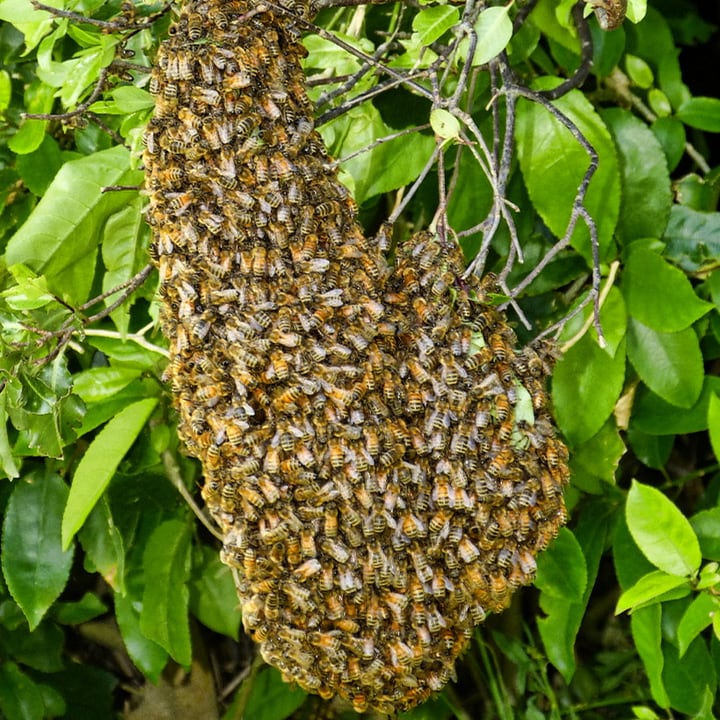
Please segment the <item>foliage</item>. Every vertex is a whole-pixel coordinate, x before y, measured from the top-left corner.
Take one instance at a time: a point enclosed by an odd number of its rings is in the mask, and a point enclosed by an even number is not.
[[[720,665],[720,379],[720,223],[717,161],[720,101],[697,90],[693,67],[681,64],[677,49],[718,48],[718,29],[702,17],[703,2],[653,3],[631,2],[623,27],[605,33],[592,16],[593,65],[585,85],[550,102],[541,99],[580,66],[581,47],[570,0],[540,0],[528,16],[524,4],[486,8],[469,27],[459,5],[430,2],[412,10],[390,5],[322,10],[317,23],[335,34],[308,33],[306,62],[325,140],[342,167],[369,230],[374,232],[392,207],[399,235],[430,222],[440,204],[474,267],[499,273],[522,342],[558,330],[561,352],[551,386],[558,424],[571,449],[570,525],[540,559],[535,587],[519,595],[511,609],[479,628],[453,685],[404,719],[485,718],[715,716]],[[187,716],[274,719],[317,715],[319,701],[281,683],[278,673],[253,661],[249,643],[240,639],[233,578],[218,558],[217,540],[194,517],[187,501],[197,495],[200,470],[179,448],[171,399],[161,379],[167,355],[157,325],[156,276],[145,269],[149,232],[144,222],[139,159],[143,127],[153,109],[146,71],[170,20],[159,4],[105,2],[53,3],[106,23],[87,24],[32,8],[28,0],[1,0],[0,5],[0,251],[0,477],[2,528],[0,596],[0,715],[12,718],[140,716],[150,703],[180,703],[177,673],[190,672],[196,698],[218,698]],[[384,73],[367,73],[362,62],[387,40],[382,62],[404,78],[371,101],[354,102],[386,81]],[[131,697],[122,689],[147,680],[153,682]],[[592,317],[596,300],[602,336]],[[587,177],[594,152],[598,169]]]

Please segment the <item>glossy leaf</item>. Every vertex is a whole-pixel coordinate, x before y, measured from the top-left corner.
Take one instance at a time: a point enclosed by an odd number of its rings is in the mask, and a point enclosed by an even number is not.
[[[701,431],[707,428],[708,409],[711,393],[720,393],[720,378],[706,376],[704,382],[702,391],[698,400],[691,408],[683,409],[668,403],[658,396],[648,390],[641,388],[636,392],[632,416],[632,423],[641,431],[650,434],[660,435],[683,434]]]
[[[272,667],[263,668],[254,678],[251,691],[245,710],[245,716],[254,720],[284,720],[292,715],[300,706],[305,701],[306,693],[295,686],[291,686],[283,681],[278,670]]]
[[[371,151],[363,151],[378,138],[386,137],[394,132],[383,121],[378,110],[374,106],[365,104],[361,107],[355,108],[323,128],[323,136],[333,153],[340,158],[362,150],[360,155],[350,158],[342,166],[353,177],[355,200],[360,203],[373,196],[396,189],[414,180],[421,171],[435,148],[435,138],[430,134],[417,133],[397,138],[376,146]],[[400,163],[396,161],[399,152],[406,161]]]
[[[692,328],[670,333],[655,331],[634,318],[630,318],[628,329],[628,341],[627,345],[628,357],[642,380],[656,394],[671,404],[686,408],[692,407],[701,394],[704,377],[703,359],[697,335]]]
[[[589,166],[589,156],[573,136],[571,132],[539,105],[520,99],[517,109],[517,149],[520,165],[532,203],[546,224],[557,237],[563,237],[566,231],[577,189]],[[599,166],[591,181],[585,200],[585,206],[597,225],[601,258],[605,257],[610,246],[618,217],[620,198],[620,179],[615,149],[607,129],[586,98],[577,91],[572,91],[553,103],[573,121],[599,154]],[[573,232],[572,245],[579,250],[590,264],[591,258],[588,229],[581,220]],[[536,84],[536,90],[547,89],[557,83],[551,77]]]
[[[513,30],[512,23],[508,15],[509,6],[498,6],[496,7],[489,7],[481,11],[475,24],[475,30],[477,41],[472,63],[475,66],[484,65],[505,49],[511,38]]]
[[[441,108],[437,108],[431,111],[430,118],[430,123],[437,136],[443,139],[453,139],[459,137],[460,129],[459,121],[449,112]]]
[[[75,472],[67,504],[62,518],[62,530],[63,546],[67,547],[75,534],[80,528],[111,480],[119,463],[135,441],[157,404],[157,398],[149,398],[129,405],[109,421],[88,447]]]
[[[459,17],[459,12],[457,8],[450,5],[438,5],[425,8],[421,10],[414,16],[412,26],[414,31],[418,33],[420,41],[424,44],[429,45],[437,40],[455,25]]]
[[[629,314],[645,325],[661,332],[676,332],[686,328],[709,311],[713,306],[697,297],[687,277],[678,269],[667,263],[660,255],[646,248],[639,248],[632,252],[626,262],[623,274],[622,291],[626,301]]]
[[[712,615],[720,610],[720,601],[709,593],[701,592],[694,599],[685,611],[677,629],[679,659],[684,655],[692,641],[707,627],[712,623]]]
[[[626,517],[629,530],[639,548],[656,567],[666,573],[683,577],[693,575],[699,568],[701,560],[700,549],[697,538],[688,520],[674,504],[661,491],[633,480],[627,499],[626,508]]]
[[[58,475],[43,475],[38,473],[27,478],[15,486],[9,501],[3,525],[2,540],[2,570],[9,592],[24,612],[31,630],[36,627],[65,587],[69,576],[73,555],[73,548],[65,549],[61,548],[60,523],[61,513],[68,496],[67,486]]]
[[[717,459],[720,459],[720,398],[717,394],[713,393],[709,396],[708,411],[708,428],[711,445]]]
[[[661,237],[668,221],[672,199],[669,173],[662,147],[650,129],[632,113],[618,108],[602,111],[601,117],[608,126],[613,137],[617,151],[622,185],[622,198],[617,228],[617,232],[622,241],[626,243],[636,238]]]
[[[635,647],[643,662],[648,678],[653,699],[661,707],[667,708],[670,704],[664,685],[662,672],[664,665],[664,657],[662,651],[661,618],[661,607],[656,604],[638,610],[631,615],[631,630]]]
[[[588,492],[602,492],[602,483],[614,483],[616,470],[621,459],[625,452],[625,445],[619,434],[615,420],[612,416],[593,437],[574,448],[570,458],[572,482],[574,486],[579,487]]]
[[[558,535],[545,552],[539,555],[537,562],[537,573],[534,585],[547,595],[578,603],[582,598],[587,584],[587,570],[583,553],[579,544],[572,532],[566,528],[562,528]]]
[[[688,125],[697,129],[713,132],[720,132],[720,99],[711,97],[693,97],[682,104],[678,109],[676,114],[678,118]]]
[[[687,578],[668,574],[662,571],[657,570],[649,573],[641,578],[633,585],[622,593],[616,605],[615,613],[619,614],[627,610],[656,603],[667,593],[683,586],[690,590]]]
[[[51,289],[70,303],[79,304],[87,300],[94,276],[97,247],[99,236],[96,229],[127,203],[123,193],[102,193],[102,187],[114,184],[132,184],[142,181],[141,173],[129,171],[129,152],[121,146],[65,163],[54,179],[30,217],[8,242],[6,256],[8,264],[22,263],[45,276]]]
[[[190,574],[190,526],[185,522],[173,519],[166,521],[156,528],[149,540],[144,556],[146,584],[143,595],[140,625],[143,634],[166,650],[180,665],[189,666],[191,661],[190,632],[188,618],[189,592],[186,584]]]
[[[665,234],[666,245],[665,255],[687,272],[695,272],[707,266],[713,266],[720,254],[720,212],[702,212],[680,205],[675,205],[672,209],[668,225]]]
[[[561,429],[571,443],[578,444],[589,439],[598,432],[612,412],[622,390],[625,372],[624,342],[620,346],[614,358],[609,356],[589,335],[585,335],[562,356],[556,366],[552,381],[552,396],[558,423]],[[584,408],[584,412],[577,412],[578,407]]]
[[[111,397],[127,386],[140,375],[140,369],[118,366],[107,366],[103,367],[94,367],[78,373],[73,376],[73,391],[88,404],[102,402]]]
[[[713,508],[701,511],[693,515],[690,519],[691,526],[698,539],[703,557],[711,560],[720,561],[720,507]]]
[[[147,262],[147,226],[144,221],[143,210],[144,200],[137,192],[125,193],[127,205],[110,217],[104,227],[101,249],[102,257],[106,269],[102,284],[103,291],[107,292],[129,281]],[[114,311],[111,316],[121,334],[125,334],[128,329],[133,297]],[[106,307],[117,301],[117,295],[113,295],[105,300]]]

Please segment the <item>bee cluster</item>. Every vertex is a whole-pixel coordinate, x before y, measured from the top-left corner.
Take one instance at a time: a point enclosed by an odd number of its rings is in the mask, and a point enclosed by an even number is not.
[[[555,437],[544,388],[549,357],[529,349],[519,352],[507,320],[487,302],[493,279],[463,278],[462,254],[457,245],[431,233],[419,233],[400,247],[394,268],[388,268],[380,244],[367,241],[358,224],[355,203],[338,179],[315,127],[300,62],[305,54],[295,16],[310,15],[307,5],[273,6],[254,0],[188,0],[157,56],[151,83],[157,106],[146,133],[145,163],[154,259],[159,269],[163,328],[170,341],[171,360],[167,372],[180,414],[180,436],[205,469],[204,502],[224,533],[222,559],[235,569],[245,628],[259,643],[263,656],[290,680],[325,697],[340,693],[360,712],[370,707],[389,712],[410,708],[444,686],[475,625],[506,606],[514,589],[533,580],[536,557],[566,519],[561,491],[568,478],[567,450]]]

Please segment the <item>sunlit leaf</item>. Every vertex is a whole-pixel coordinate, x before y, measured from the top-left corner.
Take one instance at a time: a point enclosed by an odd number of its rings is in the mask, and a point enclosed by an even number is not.
[[[518,102],[516,143],[520,165],[530,197],[537,211],[555,236],[563,237],[567,230],[577,190],[590,164],[590,157],[571,132],[539,104],[522,99]],[[607,129],[588,100],[578,91],[572,91],[554,103],[576,126],[599,154],[599,166],[590,183],[584,202],[585,206],[597,225],[601,259],[605,258],[610,247],[618,216],[620,201],[620,178],[615,148]],[[591,255],[588,229],[582,219],[573,230],[572,243],[590,263]],[[536,83],[534,89],[549,89],[558,83],[552,78],[545,78]]]
[[[122,193],[102,193],[103,186],[118,184],[133,184],[141,181],[142,174],[129,171],[129,153],[124,147],[115,147],[109,150],[65,163],[55,177],[28,220],[8,242],[6,256],[8,264],[23,263],[46,277],[50,289],[71,303],[78,304],[87,300],[94,276],[97,247],[100,236],[98,230],[111,215],[125,205],[127,200]]]
[[[699,568],[701,560],[700,549],[697,538],[688,520],[674,504],[661,492],[655,488],[633,481],[628,494],[626,509],[626,517],[629,530],[639,548],[654,565],[665,573],[682,577],[693,575]]]
[[[63,515],[62,526],[63,547],[67,547],[74,535],[80,528],[111,480],[118,465],[136,439],[157,404],[157,398],[149,398],[129,405],[111,420],[107,424],[92,442],[79,463],[74,475],[69,498]]]

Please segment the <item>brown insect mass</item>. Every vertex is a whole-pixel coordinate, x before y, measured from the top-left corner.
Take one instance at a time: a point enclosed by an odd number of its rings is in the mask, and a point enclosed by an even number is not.
[[[299,2],[273,12],[260,2],[186,2],[157,56],[152,83],[157,109],[147,129],[145,157],[154,258],[160,270],[163,327],[170,341],[171,360],[167,373],[180,415],[179,435],[206,471],[203,498],[225,536],[221,558],[236,570],[245,628],[260,644],[262,655],[288,679],[327,698],[339,692],[360,711],[370,707],[389,712],[410,708],[444,686],[476,623],[506,607],[515,588],[533,581],[536,557],[566,520],[561,490],[568,479],[567,450],[555,437],[543,384],[548,362],[531,350],[517,351],[515,338],[503,315],[487,304],[494,279],[463,278],[462,254],[455,244],[423,231],[401,246],[394,269],[358,226],[355,204],[338,181],[313,122],[300,63],[305,54],[292,14],[310,14]]]

